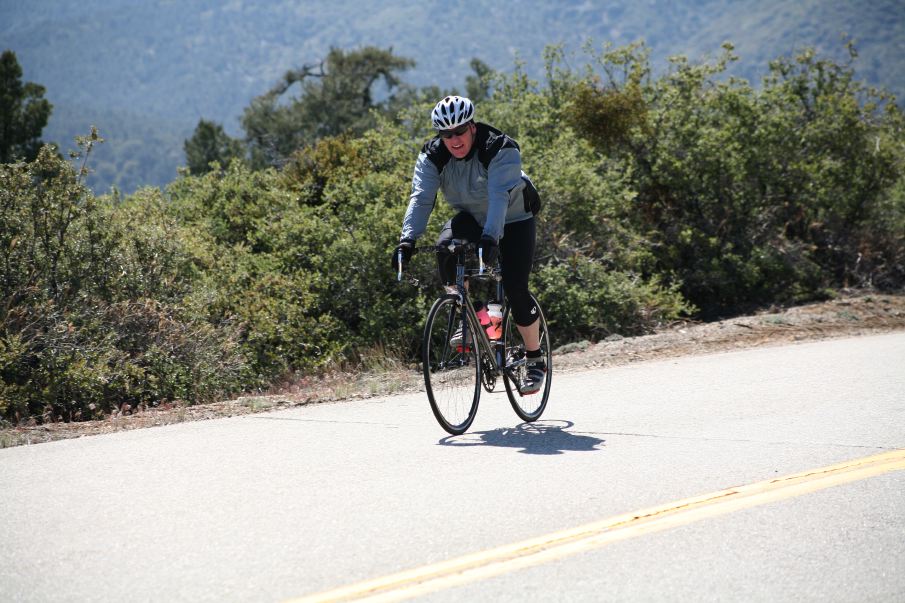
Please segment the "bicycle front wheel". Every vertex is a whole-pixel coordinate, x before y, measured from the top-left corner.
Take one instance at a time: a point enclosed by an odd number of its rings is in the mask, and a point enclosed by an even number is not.
[[[453,435],[463,434],[475,419],[481,388],[481,366],[476,352],[474,338],[467,331],[464,338],[455,340],[453,336],[460,328],[465,317],[464,312],[455,294],[438,298],[429,312],[422,343],[422,364],[427,394],[434,416],[444,430]]]
[[[545,409],[549,397],[552,379],[552,351],[549,332],[544,314],[536,298],[532,297],[539,313],[541,353],[546,365],[546,379],[540,390],[531,394],[522,394],[519,390],[523,384],[526,376],[526,367],[525,348],[521,337],[509,308],[507,308],[503,321],[504,326],[503,330],[506,368],[504,380],[507,394],[514,411],[523,421],[532,422],[540,418]]]

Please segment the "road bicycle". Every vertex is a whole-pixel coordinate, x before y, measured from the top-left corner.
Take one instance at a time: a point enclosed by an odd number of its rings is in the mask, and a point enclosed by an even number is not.
[[[427,315],[422,342],[422,367],[428,399],[435,418],[444,430],[453,435],[463,434],[475,419],[482,388],[490,394],[496,391],[501,380],[513,409],[523,421],[532,422],[540,418],[548,401],[552,379],[552,355],[549,332],[544,314],[536,298],[532,298],[539,312],[541,352],[547,368],[546,381],[536,394],[520,394],[527,373],[525,349],[504,294],[500,265],[485,267],[476,244],[455,240],[447,246],[417,247],[412,252],[450,253],[457,258],[455,292],[450,289],[436,300]],[[502,305],[502,335],[492,340],[477,316],[469,289],[488,281],[495,286],[495,300]],[[453,337],[461,327],[461,338]],[[402,274],[400,257],[399,279]]]

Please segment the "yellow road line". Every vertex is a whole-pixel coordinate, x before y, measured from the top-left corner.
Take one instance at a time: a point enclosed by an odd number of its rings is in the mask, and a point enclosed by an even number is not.
[[[397,601],[475,581],[601,547],[609,543],[671,528],[744,509],[899,470],[905,470],[905,449],[885,453],[761,482],[728,489],[598,521],[582,526],[479,552],[293,600],[298,603],[353,601]]]

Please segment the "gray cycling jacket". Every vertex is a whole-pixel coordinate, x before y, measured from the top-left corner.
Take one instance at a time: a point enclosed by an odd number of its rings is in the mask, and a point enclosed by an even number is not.
[[[461,159],[454,158],[438,135],[424,145],[416,161],[409,204],[403,222],[401,240],[415,240],[423,234],[436,201],[437,190],[442,190],[445,199],[455,209],[469,213],[484,227],[483,234],[499,242],[505,224],[526,220],[533,216],[524,199],[523,191],[528,177],[521,170],[520,150],[516,142],[498,130],[486,124],[476,123],[475,141],[469,154]]]

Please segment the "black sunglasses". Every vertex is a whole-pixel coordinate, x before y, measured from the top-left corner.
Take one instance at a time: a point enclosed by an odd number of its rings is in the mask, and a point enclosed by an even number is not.
[[[467,123],[451,130],[443,130],[439,131],[439,136],[444,139],[448,139],[457,136],[461,136],[468,130],[469,124]]]

